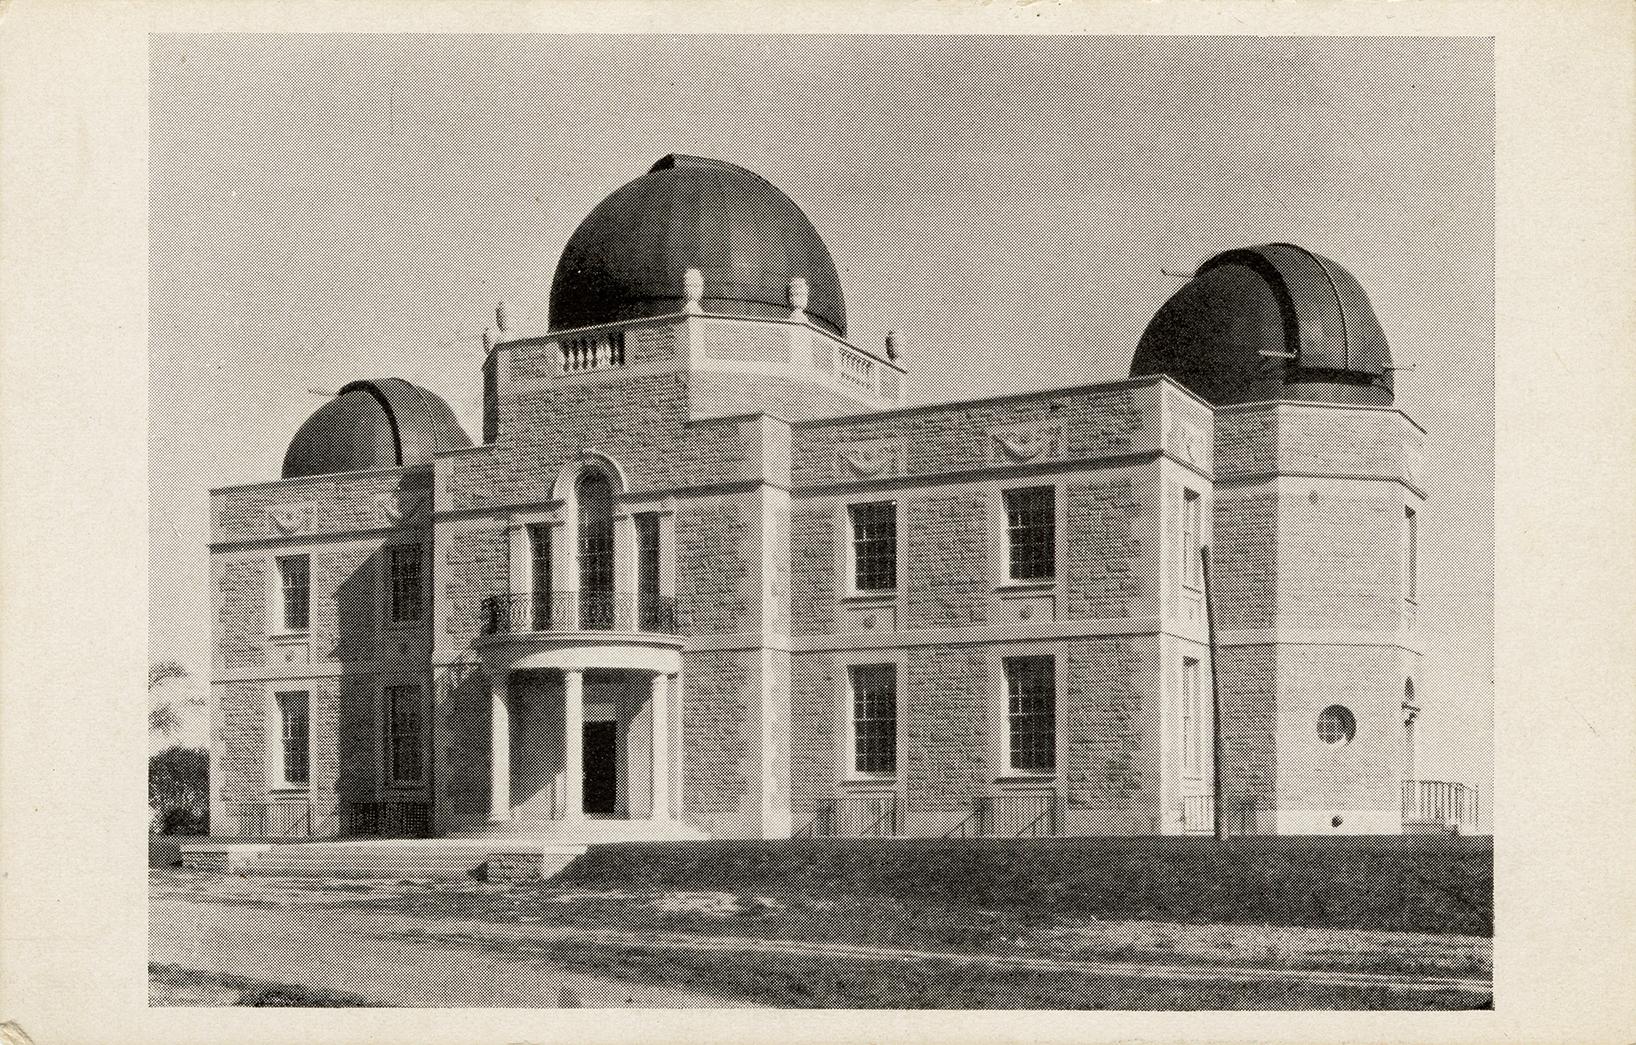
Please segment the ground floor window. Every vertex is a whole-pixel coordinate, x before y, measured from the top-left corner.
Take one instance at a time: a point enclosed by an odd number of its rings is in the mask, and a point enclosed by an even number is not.
[[[281,770],[282,783],[291,786],[305,786],[309,781],[309,721],[309,695],[306,691],[279,692],[275,698],[279,714]]]
[[[1182,666],[1182,751],[1184,775],[1190,778],[1199,777],[1203,763],[1203,742],[1206,717],[1203,713],[1203,703],[1199,661],[1193,658],[1184,658]]]
[[[1049,656],[1006,658],[1004,666],[1006,682],[1008,759],[1010,770],[1022,772],[1053,772],[1056,766],[1055,679],[1054,658]]]
[[[892,774],[896,772],[897,722],[896,671],[895,664],[853,666],[849,670],[851,693],[854,752],[853,767],[856,772],[866,774]]]
[[[419,784],[422,780],[422,713],[420,688],[414,684],[386,687],[388,774],[392,784]]]

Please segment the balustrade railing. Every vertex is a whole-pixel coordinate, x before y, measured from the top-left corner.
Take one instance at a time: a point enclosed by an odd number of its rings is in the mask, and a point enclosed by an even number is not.
[[[1477,833],[1480,810],[1480,797],[1478,789],[1459,783],[1425,780],[1405,780],[1403,784],[1403,820],[1405,824],[1434,825],[1453,833],[1466,834]]]
[[[614,631],[674,634],[676,630],[675,602],[673,598],[650,594],[639,595],[598,592],[556,591],[547,593],[516,593],[483,599],[481,629],[484,635],[562,631]]]

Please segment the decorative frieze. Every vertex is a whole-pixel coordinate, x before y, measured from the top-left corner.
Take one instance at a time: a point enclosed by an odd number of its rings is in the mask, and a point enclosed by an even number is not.
[[[1032,423],[990,430],[990,462],[999,465],[1020,464],[1059,460],[1062,456],[1061,425]]]
[[[859,479],[880,479],[901,476],[905,471],[905,456],[902,441],[894,439],[844,442],[836,446],[835,476],[840,480]]]
[[[277,532],[286,536],[313,531],[319,510],[319,504],[308,502],[283,505],[275,505],[267,508],[267,517]]]

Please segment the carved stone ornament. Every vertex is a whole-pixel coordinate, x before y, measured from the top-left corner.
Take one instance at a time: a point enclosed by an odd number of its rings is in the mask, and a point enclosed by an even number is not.
[[[396,492],[376,495],[375,502],[377,512],[384,525],[396,526],[404,522],[414,520],[426,506],[428,496],[423,492]]]
[[[840,466],[841,477],[869,479],[900,475],[903,471],[902,449],[900,444],[893,442],[870,442],[845,445],[837,449],[837,459]]]
[[[310,531],[314,524],[317,507],[313,502],[270,507],[267,510],[269,519],[274,527],[281,533],[286,535]]]
[[[704,280],[701,272],[697,269],[689,268],[684,272],[684,312],[698,314],[701,310],[701,305],[704,289]]]
[[[1025,463],[1036,460],[1054,459],[1061,456],[1060,437],[1060,427],[1027,427],[999,430],[992,433],[995,459],[1000,462]]]
[[[788,300],[793,313],[802,313],[806,310],[809,299],[809,289],[806,279],[799,277],[794,277],[789,280],[788,287]]]
[[[1170,449],[1190,462],[1203,466],[1206,462],[1205,440],[1203,433],[1193,426],[1183,422],[1177,421],[1172,424],[1168,444]]]

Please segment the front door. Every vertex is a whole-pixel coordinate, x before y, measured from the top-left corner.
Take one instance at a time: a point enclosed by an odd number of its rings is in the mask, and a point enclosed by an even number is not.
[[[583,786],[584,813],[588,815],[613,816],[617,807],[617,735],[618,723],[610,721],[584,723],[583,746],[584,779]]]

